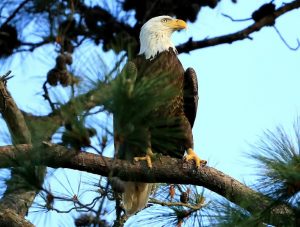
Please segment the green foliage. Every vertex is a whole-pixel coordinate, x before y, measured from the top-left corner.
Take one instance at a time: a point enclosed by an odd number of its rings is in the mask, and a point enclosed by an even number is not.
[[[286,130],[281,127],[277,127],[275,131],[267,131],[260,140],[257,146],[253,146],[254,152],[248,155],[258,163],[257,175],[258,179],[255,187],[271,201],[266,207],[261,207],[263,211],[256,213],[251,213],[237,206],[227,202],[220,202],[216,208],[217,214],[213,222],[220,226],[265,226],[269,224],[276,226],[298,226],[300,215],[299,197],[300,185],[300,123],[298,119],[294,125],[293,135],[289,135]],[[255,203],[255,201],[245,201],[245,203]]]
[[[96,135],[96,130],[93,128],[89,128],[85,126],[85,120],[84,116],[76,116],[76,115],[72,117],[74,118],[68,118],[68,120],[65,124],[65,130],[62,135],[62,144],[66,146],[70,146],[70,147],[75,149],[78,150],[83,147],[88,147],[92,144],[91,143],[90,137],[92,137]]]
[[[211,209],[210,202],[206,202],[204,196],[204,189],[197,186],[190,185],[168,184],[157,184],[155,189],[149,202],[149,206],[138,215],[135,220],[136,221],[145,225],[164,226],[207,226],[208,223],[207,220],[208,211]],[[183,201],[182,197],[183,193],[187,195],[187,199]]]
[[[215,203],[212,212],[212,214],[209,219],[210,219],[211,224],[215,226],[225,227],[238,226],[261,226],[258,221],[253,219],[250,213],[243,209],[235,205],[230,203],[227,201],[221,201]]]
[[[262,170],[259,180],[258,188],[270,197],[284,201],[293,203],[294,199],[297,199],[297,194],[300,190],[300,125],[298,121],[294,126],[294,134],[291,138],[282,128],[277,128],[276,132],[267,132],[258,147],[258,151],[251,156],[258,161]]]
[[[274,203],[270,204],[270,206],[265,208],[262,212],[251,213],[244,209],[236,205],[223,200],[224,201],[217,202],[213,208],[209,213],[209,219],[211,224],[215,226],[226,227],[236,226],[239,227],[250,226],[248,227],[265,226],[297,226],[294,218],[292,213],[288,211],[282,206],[283,204]]]
[[[6,182],[6,183],[11,186],[7,188],[10,189],[6,191],[6,193],[15,192],[19,190],[32,190],[32,189],[36,190],[40,190],[42,187],[43,182],[45,174],[46,168],[45,166],[34,166],[30,163],[26,162],[28,163],[24,163],[22,167],[14,168],[12,169],[12,173],[14,173],[14,178],[10,179]]]

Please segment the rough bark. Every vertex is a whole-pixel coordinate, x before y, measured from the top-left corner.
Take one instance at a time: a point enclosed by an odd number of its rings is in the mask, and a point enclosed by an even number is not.
[[[22,217],[16,214],[14,210],[6,209],[2,210],[0,210],[0,226],[7,227],[32,227],[35,225],[33,225]]]
[[[27,214],[28,210],[32,203],[35,197],[36,193],[35,189],[25,189],[21,187],[22,183],[26,183],[19,174],[23,167],[18,167],[11,170],[11,177],[7,182],[7,188],[0,202],[0,206],[1,212],[11,214],[7,216],[3,221],[7,221],[7,218],[14,217],[11,221],[12,225],[16,219],[21,219]],[[12,139],[14,143],[31,143],[31,135],[29,131],[23,116],[21,112],[18,108],[16,104],[6,88],[6,76],[0,78],[0,109],[3,117],[8,127],[11,134]],[[8,225],[1,225],[0,222],[0,226],[6,226]],[[12,214],[13,210],[16,214]]]
[[[190,184],[202,186],[226,198],[232,202],[241,206],[251,212],[257,212],[261,211],[270,205],[270,201],[264,196],[229,176],[214,168],[208,166],[204,166],[197,172],[193,163],[186,163],[179,159],[175,159],[167,156],[163,156],[159,159],[153,162],[153,168],[150,170],[144,162],[132,163],[121,160],[117,160],[90,153],[73,151],[62,146],[48,143],[44,144],[32,150],[30,145],[25,144],[16,146],[6,146],[0,147],[0,167],[5,167],[13,164],[18,166],[18,162],[9,162],[9,160],[18,160],[18,157],[29,159],[36,156],[30,155],[35,149],[44,155],[30,161],[36,165],[40,164],[55,168],[67,168],[84,171],[105,176],[117,176],[123,180],[132,180],[144,182],[161,182],[179,184]]]
[[[6,81],[4,78],[2,81],[0,76],[0,111],[7,125],[13,140],[15,144],[22,143],[31,143],[31,136],[23,116],[21,112],[17,106],[15,102],[8,91],[6,87]]]

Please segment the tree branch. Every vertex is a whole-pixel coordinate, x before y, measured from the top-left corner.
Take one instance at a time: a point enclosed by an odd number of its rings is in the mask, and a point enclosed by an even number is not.
[[[152,198],[150,198],[149,201],[150,203],[157,204],[163,206],[181,206],[189,208],[193,210],[198,210],[207,205],[209,203],[201,203],[194,205],[193,205],[189,203],[177,202],[166,202],[162,201]]]
[[[282,41],[289,49],[293,51],[297,51],[300,47],[300,42],[298,38],[297,40],[297,46],[293,47],[290,45],[288,43],[284,38],[280,32],[274,24],[274,28],[276,32]]]
[[[15,143],[31,143],[31,138],[30,134],[23,116],[21,112],[18,108],[16,104],[8,91],[6,87],[7,80],[9,79],[8,77],[9,73],[0,78],[0,108],[2,115],[8,126],[10,132],[13,138]]]
[[[17,14],[23,7],[23,6],[29,2],[31,0],[24,0],[11,14],[1,26],[4,26],[8,24]]]
[[[43,40],[35,43],[29,42],[24,42],[20,41],[20,46],[27,46],[26,48],[22,49],[18,49],[13,53],[17,53],[25,51],[33,51],[37,48],[43,46],[43,45],[51,43],[55,41],[55,38],[48,37],[44,37]]]
[[[187,42],[177,46],[176,48],[177,48],[178,53],[189,53],[190,51],[198,49],[217,45],[226,43],[230,44],[236,41],[246,39],[244,38],[249,38],[249,35],[260,30],[262,28],[268,26],[273,23],[276,19],[287,12],[291,11],[300,7],[300,0],[296,0],[294,1],[286,4],[279,8],[272,14],[267,15],[260,20],[256,22],[248,27],[240,31],[230,34],[209,39],[202,40],[198,41],[193,41],[191,37]]]
[[[7,218],[11,217],[21,219],[27,214],[28,210],[32,203],[35,197],[36,193],[35,189],[30,189],[30,186],[26,189],[18,187],[20,185],[25,182],[20,176],[18,172],[24,168],[19,166],[18,168],[12,169],[11,176],[10,180],[7,181],[7,188],[0,202],[1,212],[5,214],[8,212],[12,215],[8,215]],[[23,116],[7,89],[6,86],[7,80],[12,77],[8,77],[9,73],[8,73],[0,78],[0,109],[3,117],[6,122],[12,137],[14,143],[31,143],[31,135],[28,128]],[[14,224],[14,218],[10,221]],[[4,224],[7,219],[2,220]],[[16,213],[11,214],[13,210]],[[5,224],[0,226],[6,226]]]
[[[16,214],[14,210],[6,209],[4,211],[0,210],[0,226],[18,227],[33,227],[34,225],[30,223],[30,222]]]
[[[30,145],[25,144],[16,146],[6,146],[0,147],[0,167],[7,167],[11,165],[17,166],[22,164],[25,159],[30,159],[33,165],[46,165],[55,168],[67,168],[84,171],[105,176],[117,176],[126,181],[133,180],[143,182],[160,182],[180,184],[190,184],[202,186],[226,198],[232,202],[239,205],[251,212],[262,211],[270,205],[270,201],[264,196],[229,176],[211,167],[206,166],[201,167],[200,171],[195,170],[194,164],[182,162],[182,160],[164,156],[153,162],[153,168],[150,170],[144,162],[132,163],[122,160],[116,160],[91,153],[77,152],[66,148],[62,146],[49,143],[45,143],[42,145],[32,149]],[[34,151],[42,155],[37,158]],[[288,208],[284,207],[284,212],[289,212]],[[282,206],[280,211],[282,213]]]

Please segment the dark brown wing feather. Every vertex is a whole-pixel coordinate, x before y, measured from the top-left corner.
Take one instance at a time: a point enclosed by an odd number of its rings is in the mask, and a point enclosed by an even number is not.
[[[137,71],[137,76],[136,80],[137,82],[144,77],[149,77],[158,75],[170,78],[169,83],[179,90],[170,102],[155,111],[155,114],[163,119],[166,116],[174,117],[180,120],[175,127],[179,127],[181,130],[181,139],[172,140],[172,146],[177,147],[174,149],[167,150],[162,148],[161,144],[157,144],[155,145],[152,133],[153,129],[150,128],[151,146],[154,152],[162,153],[173,157],[180,158],[183,156],[185,151],[189,148],[193,148],[193,139],[191,127],[193,125],[195,118],[197,106],[197,102],[195,102],[195,97],[188,94],[194,95],[194,90],[192,89],[198,82],[194,82],[196,73],[190,68],[185,72],[175,52],[171,48],[169,51],[165,51],[159,54],[152,60],[146,60],[144,56],[141,55],[131,61],[133,62]],[[117,144],[116,148],[119,158],[123,159],[127,159],[129,158],[124,156],[130,156],[129,159],[131,159],[135,156],[141,156],[141,151],[137,150],[135,151],[134,147],[129,147],[125,144]],[[168,128],[175,126],[166,124],[159,127]],[[125,149],[131,152],[125,152],[127,155],[123,156],[124,152],[119,152],[121,149]],[[184,84],[187,89],[187,95],[184,99]],[[196,88],[196,95],[197,93],[197,86]]]
[[[189,68],[185,71],[184,76],[184,112],[192,128],[194,123],[196,116],[198,104],[198,98],[199,100],[198,93],[198,86],[197,77],[196,73],[193,68]]]

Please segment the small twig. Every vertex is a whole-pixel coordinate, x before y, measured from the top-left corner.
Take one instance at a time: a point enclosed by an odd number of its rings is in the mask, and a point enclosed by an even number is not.
[[[51,193],[53,197],[54,200],[70,202],[74,202],[74,206],[67,210],[63,210],[52,207],[49,209],[48,208],[46,205],[41,205],[41,207],[46,208],[49,210],[57,211],[55,212],[59,213],[68,213],[73,210],[87,212],[94,211],[93,209],[99,200],[100,198],[99,196],[95,197],[90,203],[84,204],[77,199],[74,200],[74,196],[70,197],[53,195],[50,191],[44,188],[41,190],[47,193],[47,194]]]
[[[188,203],[176,202],[166,202],[160,201],[156,199],[152,198],[150,198],[149,202],[151,203],[160,205],[165,206],[183,206],[189,208],[193,210],[198,210],[205,206],[206,206],[210,203],[209,202],[204,204],[205,203],[201,203],[194,205]]]
[[[9,76],[9,75],[11,72],[11,70],[10,70],[2,76],[0,76],[0,80],[4,82],[6,86],[7,79],[8,80],[10,79],[14,76]]]
[[[182,188],[181,189],[181,185],[177,184],[176,183],[176,187],[179,189],[180,193],[183,193],[184,192]]]
[[[2,96],[3,102],[0,106],[0,112],[2,112],[6,111],[7,105],[7,101],[10,97],[10,95],[8,91],[6,90],[7,80],[11,79],[14,76],[10,76],[8,75],[12,72],[10,71],[7,72],[7,73],[2,76],[0,76],[0,82],[2,82],[4,86],[0,87],[0,95]]]
[[[102,198],[104,199],[102,199],[98,209],[96,212],[96,216],[95,217],[96,219],[100,219],[100,218],[104,204],[105,200],[105,197]],[[105,189],[104,192],[105,190],[105,195],[107,195],[107,192],[109,188],[109,184],[107,181]],[[94,224],[94,227],[96,227],[96,224]]]
[[[7,25],[17,14],[25,4],[29,2],[31,0],[24,0],[11,14],[1,26]]]
[[[222,13],[222,17],[223,16],[230,19],[231,21],[236,22],[243,22],[248,21],[253,19],[251,18],[237,19],[235,19],[229,15],[227,14]]]
[[[275,25],[273,26],[276,32],[282,41],[290,50],[294,51],[298,50],[300,46],[300,42],[298,38],[297,41],[297,46],[295,47],[291,47],[284,38],[280,32]]]
[[[88,37],[83,37],[81,40],[77,41],[76,40],[76,45],[74,45],[75,48],[79,47],[84,41],[88,39]]]
[[[46,85],[47,85],[47,81],[45,81],[43,85],[43,88],[44,92],[43,96],[48,102],[53,112],[55,111],[55,106],[53,102],[51,100],[49,94],[48,89]]]
[[[106,75],[105,76],[105,80],[106,82],[109,81],[109,78],[110,80],[114,72],[118,69],[120,65],[127,55],[125,52],[121,57],[116,63],[113,69],[111,69],[111,71]]]
[[[120,194],[116,193],[115,192],[116,204],[115,208],[116,210],[116,220],[114,222],[113,227],[120,227],[124,226],[124,224],[126,221],[128,217],[126,216],[123,208],[121,204],[121,198]],[[123,215],[122,213],[123,211]]]
[[[22,42],[21,40],[20,45],[21,46],[27,46],[31,48],[22,49],[15,52],[28,51],[33,51],[34,49],[49,43],[54,41],[55,39],[50,38],[52,37],[47,37],[45,38],[40,42],[36,43],[26,42]]]
[[[95,151],[100,155],[102,155],[102,151],[101,151],[94,146],[90,145],[89,147],[93,149]]]
[[[84,118],[85,117],[93,115],[104,112],[105,110],[105,108],[103,107],[99,107],[98,110],[94,111],[88,111],[84,114]]]

